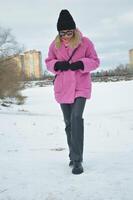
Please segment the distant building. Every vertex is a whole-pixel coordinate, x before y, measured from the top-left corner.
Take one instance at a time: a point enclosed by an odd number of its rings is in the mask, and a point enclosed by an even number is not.
[[[129,52],[129,63],[132,67],[133,65],[133,49],[130,49]]]
[[[43,76],[42,65],[42,61],[41,52],[39,51],[33,50],[29,50],[31,51],[27,51],[22,54],[16,54],[7,58],[7,60],[6,58],[7,62],[8,66],[11,62],[15,60],[23,76],[23,78],[27,77],[29,79],[35,79],[33,78],[37,79],[41,78]]]

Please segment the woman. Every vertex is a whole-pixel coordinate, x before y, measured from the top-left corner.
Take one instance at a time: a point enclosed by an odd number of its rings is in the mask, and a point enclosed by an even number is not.
[[[86,99],[89,99],[91,96],[91,77],[90,72],[98,67],[100,62],[96,52],[93,44],[87,37],[83,37],[82,33],[76,28],[75,22],[68,10],[61,10],[58,20],[57,24],[57,28],[58,34],[51,44],[49,48],[48,56],[45,61],[48,70],[56,75],[54,83],[54,92],[56,101],[59,103],[63,114],[65,125],[65,130],[67,137],[67,141],[69,149],[69,157],[70,159],[69,166],[72,166],[72,174],[80,174],[84,171],[82,166],[83,158],[84,129],[84,120],[82,116],[85,107]]]

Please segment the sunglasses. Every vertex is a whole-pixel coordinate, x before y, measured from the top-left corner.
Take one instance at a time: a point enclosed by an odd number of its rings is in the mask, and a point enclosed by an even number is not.
[[[66,35],[68,36],[72,36],[73,34],[73,30],[71,31],[61,31],[59,32],[59,36],[62,37]]]

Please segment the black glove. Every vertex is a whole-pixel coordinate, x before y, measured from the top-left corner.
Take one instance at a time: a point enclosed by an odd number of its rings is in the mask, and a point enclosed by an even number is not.
[[[73,71],[80,69],[84,70],[82,69],[84,69],[84,65],[82,61],[76,61],[78,62],[74,62],[70,64],[70,69]]]
[[[68,61],[57,61],[54,66],[54,70],[57,71],[59,70],[64,71],[68,71],[66,70],[70,69],[70,65]]]

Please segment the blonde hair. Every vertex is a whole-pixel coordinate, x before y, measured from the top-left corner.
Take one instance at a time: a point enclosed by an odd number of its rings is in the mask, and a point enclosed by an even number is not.
[[[70,45],[68,45],[72,48],[74,48],[78,46],[78,45],[81,41],[81,36],[78,30],[76,30],[78,29],[74,30],[74,33],[70,41]],[[60,48],[61,46],[61,40],[59,35],[57,35],[55,39],[55,44],[56,48]]]

